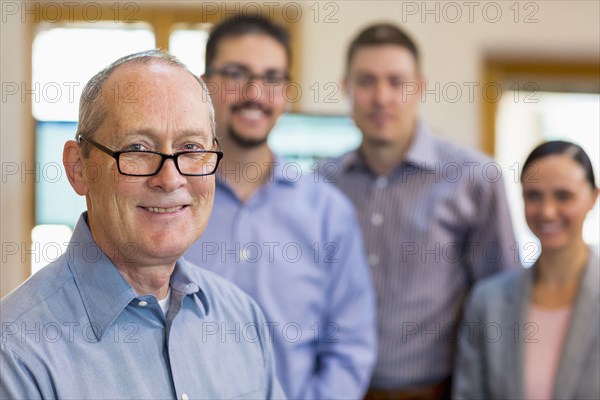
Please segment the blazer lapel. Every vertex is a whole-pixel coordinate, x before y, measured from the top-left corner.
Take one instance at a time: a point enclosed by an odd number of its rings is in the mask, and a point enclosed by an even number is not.
[[[600,323],[600,271],[598,265],[598,258],[590,248],[588,262],[580,286],[562,352],[554,387],[554,395],[556,399],[573,398],[577,387],[577,379],[581,372],[582,365],[589,354],[590,346],[598,333],[598,327]]]
[[[507,348],[505,354],[505,370],[507,375],[506,390],[507,398],[518,399],[524,398],[524,348],[523,344],[524,336],[524,332],[523,327],[526,322],[528,306],[531,298],[531,289],[533,278],[533,267],[524,270],[518,282],[518,288],[508,288],[506,314],[504,318],[505,323],[504,326],[507,330],[504,334],[508,335],[506,339]]]

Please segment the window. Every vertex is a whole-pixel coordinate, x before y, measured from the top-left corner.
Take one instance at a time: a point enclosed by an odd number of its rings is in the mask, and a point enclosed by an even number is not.
[[[211,24],[197,24],[191,26],[187,24],[177,24],[170,35],[169,40],[169,51],[181,61],[187,65],[191,72],[199,76],[204,73],[205,65],[205,48]]]
[[[521,167],[531,150],[545,140],[567,140],[578,144],[587,152],[593,164],[596,176],[598,178],[600,155],[600,78],[597,65],[575,64],[500,62],[493,62],[488,67],[488,81],[496,83],[502,87],[502,97],[498,103],[488,103],[485,122],[494,134],[487,139],[502,170],[518,246],[522,263],[526,266],[532,265],[540,254],[539,241],[528,228],[525,221],[520,182]],[[598,251],[600,247],[599,204],[589,213],[583,228],[583,237],[586,242]]]
[[[117,2],[100,7],[100,16],[107,16],[107,21],[95,16],[91,22],[85,15],[74,15],[66,9],[61,13],[67,20],[43,22],[46,16],[43,7],[38,7],[36,31],[32,48],[32,81],[42,95],[32,101],[32,114],[36,121],[35,148],[37,175],[35,190],[35,226],[32,232],[32,247],[35,252],[31,259],[31,272],[34,273],[62,253],[79,216],[86,209],[85,200],[73,191],[66,177],[62,164],[62,151],[65,141],[73,139],[77,128],[79,98],[84,85],[95,73],[121,56],[158,47],[168,50],[186,64],[193,73],[200,75],[204,72],[204,50],[210,27],[226,14],[215,12],[203,15],[200,9],[156,9],[144,4],[128,3],[119,8]],[[348,117],[287,114],[282,117],[269,138],[269,143],[277,153],[296,162],[305,170],[310,169],[316,159],[332,157],[359,145],[360,133]],[[126,21],[115,21],[118,11]],[[292,64],[292,76],[299,76]],[[297,50],[292,46],[292,54]]]
[[[31,273],[35,272],[61,254],[79,215],[85,210],[85,199],[77,195],[71,188],[62,165],[62,150],[65,142],[74,138],[77,126],[79,98],[84,85],[99,70],[118,58],[134,52],[155,48],[155,38],[150,25],[141,23],[133,24],[118,23],[102,24],[88,24],[61,25],[40,24],[32,46],[32,85],[36,94],[32,102],[32,113],[36,121],[35,145],[37,176],[35,187],[35,226],[32,232],[32,247],[34,251],[31,260]]]
[[[315,161],[335,157],[358,147],[361,141],[361,134],[350,117],[342,116],[322,116],[303,114],[284,114],[279,120],[269,137],[269,144],[274,151],[289,160],[297,162],[305,172],[314,171]]]
[[[32,53],[32,79],[39,95],[32,103],[32,114],[37,121],[77,121],[78,103],[84,84],[99,70],[118,58],[134,52],[155,48],[155,38],[151,26],[141,23],[134,24],[112,23],[107,25],[73,24],[55,27],[49,24],[39,26],[39,30],[33,42]]]

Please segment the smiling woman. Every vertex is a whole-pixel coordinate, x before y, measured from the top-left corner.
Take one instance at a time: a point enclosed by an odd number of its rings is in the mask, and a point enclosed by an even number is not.
[[[599,193],[590,159],[582,148],[570,142],[554,141],[544,143],[535,148],[523,165],[522,182],[526,223],[541,242],[541,255],[532,267],[499,275],[476,286],[466,308],[464,320],[465,326],[475,327],[475,335],[463,336],[460,341],[454,385],[454,397],[458,399],[481,398],[533,399],[560,398],[600,398],[600,333],[596,328],[600,322],[600,275],[598,256],[583,241],[583,222],[597,200]],[[483,332],[490,323],[511,334],[491,340]]]
[[[541,242],[542,252],[553,252],[570,251],[580,252],[585,246],[582,234],[584,222],[587,214],[593,207],[598,194],[598,190],[595,183],[591,161],[581,147],[571,143],[562,141],[554,141],[545,143],[537,147],[530,155],[523,166],[522,183],[525,208],[525,216],[528,226]]]
[[[515,255],[520,255],[521,262],[529,268],[539,256],[541,248],[538,238],[531,232],[522,216],[524,212],[521,182],[523,163],[529,153],[539,142],[553,140],[563,140],[575,143],[585,149],[591,160],[596,171],[600,165],[600,139],[597,133],[600,128],[600,96],[596,93],[571,93],[506,91],[506,95],[499,101],[498,108],[495,140],[495,157],[502,170],[504,176],[512,219],[517,241],[513,249]],[[593,210],[589,213],[583,227],[583,235],[585,242],[595,248],[598,253],[600,249],[600,227],[597,222],[600,210],[598,202]]]

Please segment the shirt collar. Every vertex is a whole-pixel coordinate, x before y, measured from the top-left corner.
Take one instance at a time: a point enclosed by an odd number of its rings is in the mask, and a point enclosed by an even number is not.
[[[97,245],[92,236],[87,221],[89,216],[85,211],[79,218],[66,252],[67,263],[72,273],[79,292],[91,326],[97,339],[100,340],[103,334],[130,302],[136,298],[137,294],[133,288],[125,280],[107,256]],[[199,285],[192,278],[191,265],[181,258],[177,262],[171,278],[171,287],[186,294],[201,293]],[[206,313],[208,313],[208,303],[204,294],[199,296]]]
[[[274,153],[274,158],[273,179],[275,182],[293,185],[298,182],[299,178],[303,172],[300,164],[296,162],[289,161],[278,155]]]
[[[368,169],[361,155],[360,154],[358,148],[345,154],[341,157],[340,162],[340,169],[343,171],[348,171],[354,169]]]
[[[299,163],[287,160],[277,154],[273,154],[272,168],[270,169],[271,173],[266,183],[279,183],[293,185],[297,182],[304,171],[302,169]],[[219,174],[216,174],[216,180],[217,184],[229,187],[227,181],[220,178]],[[246,172],[236,172],[236,178],[243,179]],[[255,170],[247,172],[254,174]],[[233,174],[226,175],[226,177],[231,177]],[[251,165],[248,165],[247,168],[252,168]]]
[[[190,295],[197,294],[206,315],[209,313],[209,303],[205,292],[201,288],[202,286],[198,279],[197,280],[199,267],[187,261],[183,258],[180,258],[176,263],[174,270],[171,277],[170,284],[172,290],[176,290],[182,292],[186,295]]]
[[[404,161],[424,169],[435,169],[435,163],[439,161],[436,155],[436,149],[433,135],[427,127],[422,121],[418,120],[416,125],[416,129],[414,137],[405,157]]]
[[[438,160],[436,156],[436,149],[433,135],[422,121],[418,120],[416,125],[415,134],[404,159],[403,163],[411,164],[419,168],[428,169],[435,169],[435,164]],[[340,161],[340,166],[342,170],[348,170],[356,168],[368,169],[358,149],[345,154]]]

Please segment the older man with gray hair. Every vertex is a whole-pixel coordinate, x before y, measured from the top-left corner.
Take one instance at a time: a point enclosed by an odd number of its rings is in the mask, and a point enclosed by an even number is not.
[[[156,50],[123,57],[93,77],[82,92],[77,140],[65,143],[63,159],[69,181],[78,194],[86,197],[87,210],[79,219],[66,253],[1,300],[0,398],[178,398],[265,398],[284,397],[275,376],[271,346],[261,310],[249,297],[228,282],[181,259],[182,254],[202,234],[212,209],[215,185],[214,173],[222,156],[215,134],[214,112],[204,83],[170,55]]]

